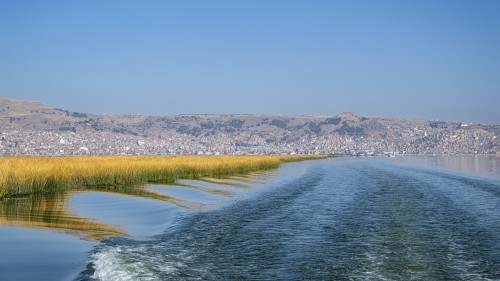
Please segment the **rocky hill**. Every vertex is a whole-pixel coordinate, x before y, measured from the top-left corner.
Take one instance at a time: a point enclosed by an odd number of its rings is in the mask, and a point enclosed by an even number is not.
[[[496,125],[492,126],[454,122],[376,118],[358,116],[352,113],[344,113],[333,116],[236,115],[116,115],[112,116],[73,112],[53,108],[38,102],[16,100],[0,98],[0,154],[5,155],[68,155],[91,154],[249,154],[301,153],[383,155],[388,154],[450,154],[461,153],[498,154],[500,150],[499,134],[500,126]]]

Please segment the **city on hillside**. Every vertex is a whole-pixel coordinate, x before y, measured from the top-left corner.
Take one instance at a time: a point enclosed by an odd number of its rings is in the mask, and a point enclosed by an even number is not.
[[[413,154],[500,154],[500,126],[456,122],[392,119],[361,117],[349,112],[333,116],[234,115],[165,115],[161,116],[127,115],[110,116],[71,112],[65,110],[51,108],[41,103],[2,99],[0,105],[0,154],[6,156],[34,155],[38,156],[87,155],[258,155],[291,154],[352,155],[363,156],[389,156]]]

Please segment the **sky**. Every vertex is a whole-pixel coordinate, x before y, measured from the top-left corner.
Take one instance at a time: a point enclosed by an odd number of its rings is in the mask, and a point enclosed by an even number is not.
[[[39,101],[51,106],[73,111],[106,114],[272,114],[333,115],[343,112],[353,112],[362,116],[438,120],[500,124],[500,0],[446,0],[393,1],[389,0],[365,1],[303,0],[173,1],[111,1],[46,1],[0,0],[0,97]]]

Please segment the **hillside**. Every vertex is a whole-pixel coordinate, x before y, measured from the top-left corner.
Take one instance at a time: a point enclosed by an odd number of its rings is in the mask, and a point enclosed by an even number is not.
[[[112,116],[73,112],[53,108],[38,102],[16,100],[0,98],[0,130],[2,135],[0,145],[1,155],[43,155],[116,154],[260,154],[293,153],[352,154],[428,154],[480,153],[484,154],[499,153],[499,141],[500,125],[492,126],[439,121],[393,119],[360,117],[352,113],[343,113],[333,116],[236,115],[118,115]]]

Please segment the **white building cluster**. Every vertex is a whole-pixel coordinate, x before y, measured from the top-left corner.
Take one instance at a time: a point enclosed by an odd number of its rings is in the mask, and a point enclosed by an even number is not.
[[[296,138],[286,138],[279,136],[251,134],[244,132],[240,132],[236,134],[216,133],[211,135],[197,137],[186,134],[172,132],[154,137],[139,136],[103,131],[92,131],[85,133],[45,131],[33,130],[5,130],[0,133],[0,156],[43,155],[57,156],[68,155],[220,155],[287,154],[329,154],[352,155],[393,155],[416,154],[500,154],[500,141],[494,133],[483,130],[449,129],[434,129],[426,127],[408,129],[390,128],[382,135],[374,135],[352,136],[335,133],[324,135],[309,134]]]

